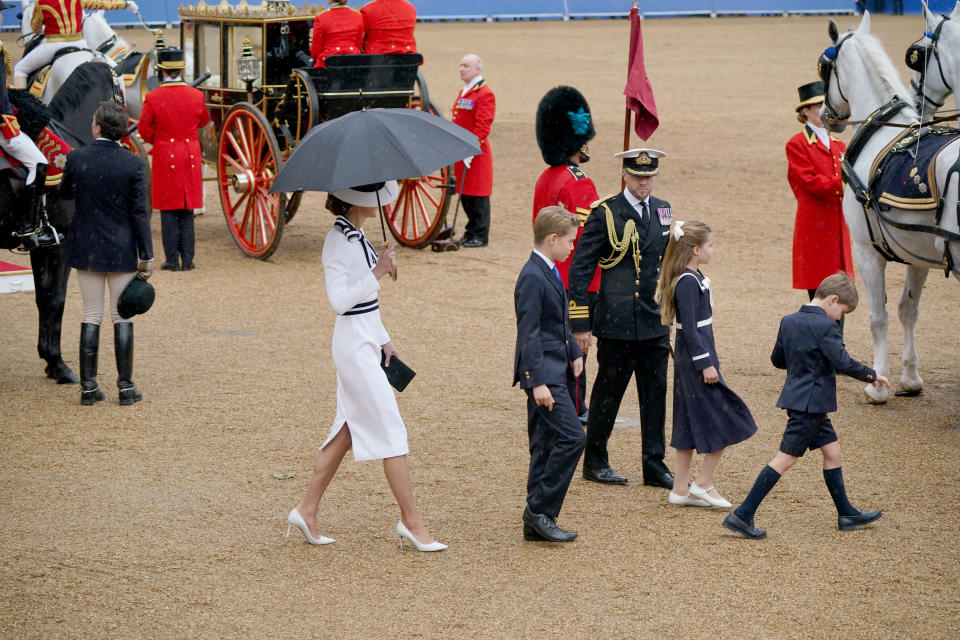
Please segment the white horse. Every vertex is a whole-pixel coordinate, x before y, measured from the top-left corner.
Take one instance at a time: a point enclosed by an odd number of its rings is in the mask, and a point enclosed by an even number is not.
[[[112,68],[116,68],[116,63],[110,58],[99,52],[88,50],[83,50],[59,56],[55,61],[43,86],[42,92],[38,96],[45,104],[49,104],[58,90],[77,67],[86,62],[95,61],[104,63]],[[31,22],[34,6],[34,0],[22,0],[21,36],[27,44],[40,36],[32,32]],[[122,83],[119,88],[124,93]]]
[[[942,107],[946,99],[960,83],[960,0],[958,0],[952,12],[948,16],[939,17],[930,12],[925,1],[921,4],[926,27],[922,37],[908,48],[906,55],[906,65],[915,71],[910,85],[914,91],[914,104],[920,113],[922,121],[928,121],[934,118],[937,110]]]
[[[820,58],[819,70],[826,87],[822,117],[829,123],[851,119],[857,128],[846,153],[852,158],[843,201],[844,216],[852,237],[855,262],[867,289],[870,325],[874,343],[874,367],[879,374],[889,376],[886,341],[888,324],[884,271],[889,258],[907,264],[904,288],[899,303],[899,318],[904,329],[903,368],[899,381],[899,393],[910,395],[922,392],[923,382],[918,372],[918,356],[914,336],[920,297],[929,269],[949,264],[957,275],[960,251],[957,209],[959,179],[949,171],[960,154],[960,141],[955,140],[939,153],[935,166],[936,191],[946,203],[940,223],[942,229],[955,237],[949,241],[941,235],[904,229],[901,225],[919,225],[934,230],[937,210],[911,210],[884,206],[871,197],[870,206],[864,206],[858,198],[858,186],[870,185],[871,167],[883,149],[903,132],[902,128],[864,124],[866,120],[885,120],[892,124],[908,125],[919,122],[916,109],[897,98],[909,95],[896,70],[877,39],[870,34],[870,15],[865,12],[858,28],[840,35],[831,19],[828,33],[833,43]],[[888,390],[867,386],[865,390],[869,402],[882,403],[888,399]],[[849,153],[862,142],[860,153]]]

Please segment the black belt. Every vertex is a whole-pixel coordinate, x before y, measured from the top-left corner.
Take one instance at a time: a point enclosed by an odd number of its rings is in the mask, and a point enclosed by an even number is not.
[[[376,298],[370,301],[359,303],[343,314],[345,316],[362,314],[371,312],[379,309],[378,299]]]

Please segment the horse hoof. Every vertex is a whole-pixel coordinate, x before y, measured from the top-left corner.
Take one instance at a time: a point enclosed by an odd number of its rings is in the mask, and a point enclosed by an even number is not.
[[[917,389],[903,389],[896,391],[894,395],[898,397],[915,397],[923,395],[923,388]]]
[[[72,370],[61,360],[55,363],[48,364],[45,370],[47,377],[53,379],[59,384],[78,384],[79,380]]]
[[[872,387],[868,387],[868,390],[864,391],[865,404],[877,405],[881,405],[887,402],[889,395],[886,391],[878,394],[871,394]]]

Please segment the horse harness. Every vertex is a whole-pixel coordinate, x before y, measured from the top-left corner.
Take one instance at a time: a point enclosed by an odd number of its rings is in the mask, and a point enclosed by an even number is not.
[[[891,126],[890,120],[910,105],[896,96],[869,115],[854,135],[841,161],[842,178],[851,188],[857,200],[863,208],[870,240],[875,249],[888,261],[907,263],[892,250],[888,240],[889,232],[885,231],[884,224],[905,231],[933,234],[947,240],[960,243],[960,234],[941,228],[945,202],[943,194],[937,194],[936,203],[935,226],[902,222],[894,219],[882,209],[878,189],[881,177],[898,153],[912,153],[911,148],[915,147],[920,139],[932,134],[950,135],[950,139],[937,149],[937,155],[943,147],[956,141],[960,135],[960,129],[950,129],[921,126],[919,122],[911,124],[882,151],[874,162],[869,173],[869,183],[865,184],[853,169],[853,165],[872,136],[883,126]],[[943,259],[938,262],[912,253],[897,243],[900,248],[918,260],[943,266],[947,278],[954,265],[948,247],[945,242]],[[960,174],[960,154],[949,170],[943,184],[948,185],[953,174]],[[876,232],[868,214],[867,206],[873,209],[877,219]],[[960,210],[959,201],[955,211]],[[935,163],[935,156],[929,162]]]
[[[944,73],[937,43],[940,37],[943,26],[951,18],[945,15],[933,33],[924,31],[920,39],[911,44],[906,51],[905,60],[906,66],[920,74],[920,84],[911,78],[911,88],[927,102],[937,109],[941,108],[944,103],[935,101],[927,96],[923,90],[926,83],[925,76],[927,63],[931,56],[936,60],[938,69],[942,83],[949,92],[954,92]],[[918,43],[923,37],[929,38],[930,42],[924,46]]]

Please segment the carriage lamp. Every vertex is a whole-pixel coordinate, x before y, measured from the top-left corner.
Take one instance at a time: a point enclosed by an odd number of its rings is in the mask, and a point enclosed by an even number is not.
[[[155,41],[154,46],[156,50],[160,50],[166,48],[163,29],[157,29],[155,32]]]
[[[254,56],[251,43],[249,37],[244,36],[242,43],[242,49],[241,56],[237,59],[238,75],[239,79],[246,83],[246,89],[248,96],[248,101],[252,101],[252,84],[260,77],[260,60]]]

